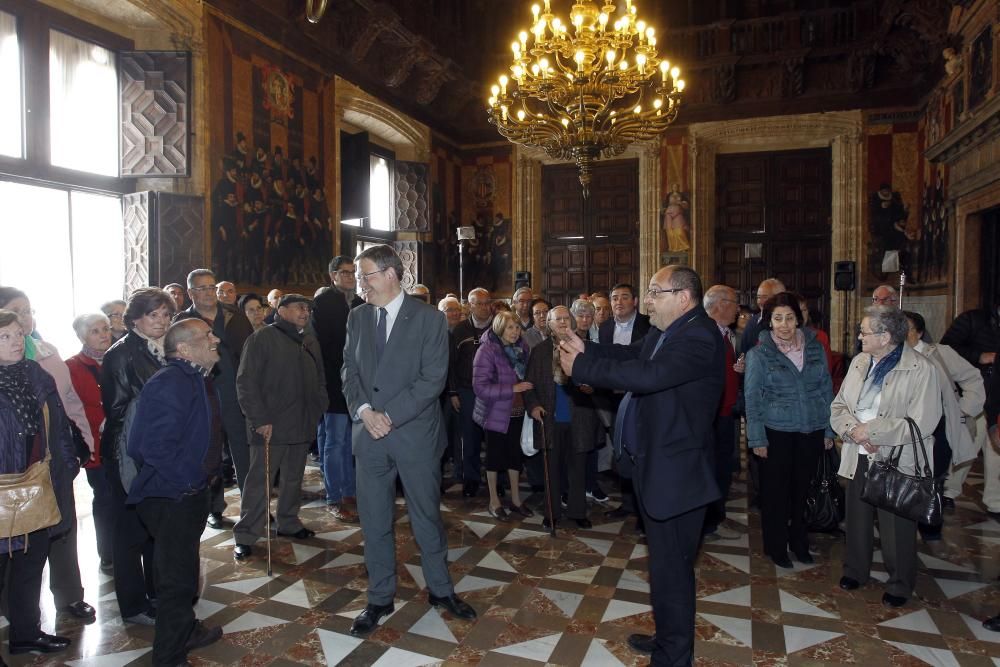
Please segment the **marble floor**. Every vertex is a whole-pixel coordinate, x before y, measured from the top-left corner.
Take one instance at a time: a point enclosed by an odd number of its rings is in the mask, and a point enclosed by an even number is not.
[[[476,622],[460,621],[429,607],[403,501],[398,500],[397,539],[399,582],[395,613],[365,641],[349,636],[351,621],[364,606],[366,582],[360,529],[335,522],[324,509],[318,469],[309,467],[302,517],[318,535],[301,543],[277,538],[273,543],[273,577],[267,577],[262,548],[245,565],[233,562],[230,531],[206,529],[202,539],[203,589],[197,612],[207,624],[223,626],[224,639],[190,655],[194,665],[331,665],[407,667],[421,665],[582,665],[591,666],[646,665],[649,658],[631,652],[624,641],[631,632],[650,632],[654,625],[648,599],[647,550],[632,521],[604,522],[602,507],[591,506],[592,530],[560,530],[556,539],[543,532],[540,516],[514,523],[497,523],[486,514],[486,498],[463,499],[460,486],[451,488],[440,503],[449,538],[451,569],[457,592],[480,612]],[[779,570],[762,554],[758,514],[748,510],[745,484],[735,483],[726,523],[743,537],[706,543],[699,556],[696,661],[700,665],[1000,665],[1000,634],[983,630],[980,620],[1000,611],[998,586],[1000,524],[987,517],[978,503],[983,477],[972,473],[956,511],[947,515],[944,541],[921,547],[917,596],[901,609],[884,609],[880,603],[885,573],[877,550],[872,582],[853,593],[839,589],[842,536],[814,535],[815,565]],[[150,664],[152,628],[121,624],[111,580],[98,569],[89,510],[89,490],[82,476],[77,483],[81,525],[80,554],[88,601],[98,607],[98,621],[86,626],[53,612],[47,588],[43,589],[43,630],[73,637],[73,647],[58,656],[8,656],[4,640],[2,654],[10,665],[61,665],[103,667]],[[230,491],[228,517],[238,514],[238,494]],[[6,640],[6,619],[0,617],[0,639]]]

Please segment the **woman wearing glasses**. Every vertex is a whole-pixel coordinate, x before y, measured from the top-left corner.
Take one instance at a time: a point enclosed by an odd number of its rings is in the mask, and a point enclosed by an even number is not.
[[[909,326],[906,315],[895,307],[873,306],[866,310],[859,335],[863,351],[855,357],[832,405],[830,423],[843,440],[842,459],[839,474],[850,480],[846,495],[846,528],[847,546],[840,588],[853,590],[868,582],[873,555],[874,519],[877,511],[882,554],[889,576],[881,603],[888,607],[902,607],[913,592],[917,569],[916,522],[866,503],[860,495],[871,461],[888,459],[901,445],[899,467],[904,473],[914,474],[914,457],[907,417],[919,426],[928,455],[933,451],[933,432],[943,414],[938,377],[930,361],[905,344]]]
[[[112,336],[112,343],[116,342],[127,334],[128,330],[125,324],[124,317],[127,305],[126,301],[120,300],[113,300],[101,305],[101,311],[110,319]]]
[[[765,552],[778,567],[792,568],[788,549],[803,563],[812,563],[804,514],[809,486],[823,448],[829,449],[833,444],[829,423],[832,386],[825,352],[812,329],[804,328],[798,296],[789,292],[780,292],[765,303],[763,310],[758,345],[746,353],[745,397],[748,446],[761,458],[759,500]]]

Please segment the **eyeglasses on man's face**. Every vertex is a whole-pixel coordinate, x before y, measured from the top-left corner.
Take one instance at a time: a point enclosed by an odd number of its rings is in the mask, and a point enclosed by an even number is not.
[[[684,291],[684,288],[674,288],[664,289],[657,287],[650,287],[645,293],[647,297],[654,298],[658,298],[660,295],[665,294],[674,293]]]
[[[377,274],[383,273],[388,267],[380,269],[365,273],[357,273],[355,278],[359,281],[363,280],[367,282],[370,276]]]

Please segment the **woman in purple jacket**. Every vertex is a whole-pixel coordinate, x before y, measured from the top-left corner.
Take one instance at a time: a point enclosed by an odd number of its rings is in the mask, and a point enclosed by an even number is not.
[[[503,508],[497,493],[497,472],[507,469],[511,490],[511,504],[508,510],[528,518],[534,513],[520,501],[518,481],[521,464],[520,436],[524,417],[523,393],[532,387],[532,383],[524,381],[528,355],[528,346],[521,338],[521,326],[514,314],[502,310],[494,316],[491,328],[482,335],[473,366],[473,387],[476,398],[473,418],[486,432],[486,469],[490,497],[489,514],[502,522],[509,518],[508,511]]]

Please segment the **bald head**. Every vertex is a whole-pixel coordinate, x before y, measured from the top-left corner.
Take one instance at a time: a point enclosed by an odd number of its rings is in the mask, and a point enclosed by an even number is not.
[[[761,282],[757,288],[756,299],[758,307],[762,310],[765,304],[774,296],[779,293],[786,291],[786,288],[782,281],[776,278],[768,278]]]
[[[713,285],[707,290],[703,299],[703,306],[710,317],[721,326],[729,326],[734,323],[738,312],[739,306],[735,290],[727,285]]]
[[[898,295],[896,290],[892,285],[884,284],[879,286],[873,291],[872,298],[873,305],[880,306],[898,307]]]

